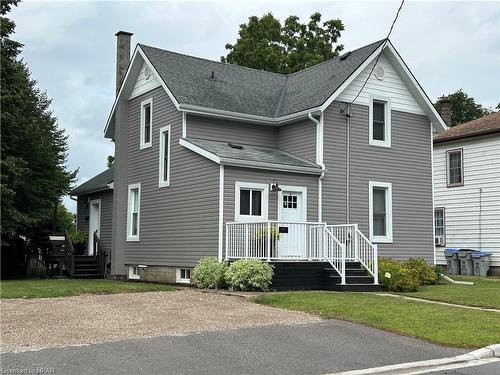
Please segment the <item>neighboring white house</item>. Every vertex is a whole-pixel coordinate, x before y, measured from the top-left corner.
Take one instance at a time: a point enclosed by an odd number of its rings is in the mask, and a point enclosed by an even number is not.
[[[471,248],[493,253],[491,260],[496,273],[500,273],[500,113],[497,113],[453,127],[434,137],[434,187],[436,263],[445,265],[444,248]]]

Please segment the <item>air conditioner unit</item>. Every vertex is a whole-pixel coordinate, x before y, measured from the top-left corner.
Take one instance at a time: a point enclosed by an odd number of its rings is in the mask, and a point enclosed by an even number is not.
[[[442,236],[435,236],[435,245],[442,246],[444,245],[444,237]]]

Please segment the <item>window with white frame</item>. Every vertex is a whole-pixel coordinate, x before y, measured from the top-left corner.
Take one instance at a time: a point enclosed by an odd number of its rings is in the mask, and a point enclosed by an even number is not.
[[[191,269],[187,268],[178,268],[177,270],[177,274],[176,281],[179,283],[190,283],[191,281]]]
[[[438,246],[445,246],[445,209],[443,208],[436,208],[434,212],[434,219],[435,241],[435,245]]]
[[[390,100],[381,100],[372,98],[370,99],[369,118],[369,144],[372,145],[384,147],[391,147],[391,117]]]
[[[370,241],[377,243],[392,243],[393,232],[392,227],[392,184],[390,183],[369,181],[369,213],[370,235]]]
[[[170,143],[171,125],[160,128],[160,139],[159,162],[159,187],[169,186],[170,182]]]
[[[461,186],[464,184],[463,167],[463,149],[458,149],[454,150],[447,150],[447,187]]]
[[[128,206],[127,213],[128,211],[127,220],[127,241],[139,241],[140,215],[140,184],[130,184],[128,190]]]
[[[268,194],[269,188],[267,184],[236,182],[235,193],[235,221],[244,221],[246,220],[251,221],[267,220],[268,212]]]
[[[129,266],[129,273],[128,278],[131,279],[140,279],[139,267],[137,266]]]
[[[151,147],[152,143],[152,124],[153,104],[153,100],[154,99],[150,98],[141,102],[141,108],[140,113],[141,111],[140,126],[141,124],[140,131],[140,148],[142,149],[146,148]]]

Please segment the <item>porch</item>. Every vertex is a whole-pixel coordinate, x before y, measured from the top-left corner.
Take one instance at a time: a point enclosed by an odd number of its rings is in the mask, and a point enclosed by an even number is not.
[[[281,284],[286,288],[283,278],[290,278],[289,287],[303,285],[314,284],[314,288],[325,289],[343,289],[347,286],[357,286],[360,291],[367,285],[378,286],[377,245],[371,243],[359,229],[357,224],[328,225],[327,223],[278,221],[270,221],[253,222],[226,222],[225,239],[225,247],[220,257],[229,261],[248,258],[256,258],[275,264],[275,279],[272,284]]]

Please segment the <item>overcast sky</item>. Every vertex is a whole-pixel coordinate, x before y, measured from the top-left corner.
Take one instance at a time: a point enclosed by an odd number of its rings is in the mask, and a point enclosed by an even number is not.
[[[139,42],[174,51],[216,60],[225,54],[225,44],[236,40],[239,25],[253,15],[261,15],[270,11],[281,20],[292,14],[299,16],[303,22],[314,12],[319,11],[325,19],[340,18],[346,26],[340,41],[348,51],[385,37],[400,2],[278,1],[240,1],[205,2],[183,1],[145,2],[141,1],[125,2],[105,1],[87,2],[22,2],[8,15],[17,23],[15,39],[25,44],[22,55],[39,85],[53,100],[52,109],[69,136],[69,169],[79,168],[79,183],[83,182],[106,168],[106,156],[113,153],[113,143],[103,138],[103,128],[114,99],[115,80],[115,33],[119,30],[134,32],[132,44]],[[432,100],[461,88],[486,107],[495,107],[500,100],[500,2],[414,2],[405,3],[391,37],[392,42]],[[75,203],[65,198],[66,205],[74,212]]]

